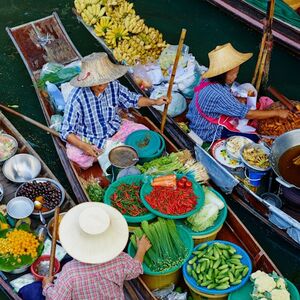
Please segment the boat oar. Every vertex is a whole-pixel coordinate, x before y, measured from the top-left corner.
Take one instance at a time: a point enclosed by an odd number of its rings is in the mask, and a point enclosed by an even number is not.
[[[168,88],[167,95],[168,99],[171,99],[172,91],[172,89],[175,77],[178,64],[182,49],[184,40],[186,35],[186,29],[183,28],[181,32],[180,38],[175,59],[173,66]],[[167,117],[168,108],[169,104],[165,104],[164,109],[162,116],[161,127],[161,133],[163,133]]]
[[[49,133],[56,137],[60,137],[59,133],[56,131],[34,120],[6,106],[2,104],[0,104],[0,108],[3,110],[12,114],[19,117],[27,122],[28,122]]]
[[[60,210],[58,206],[55,209],[54,219],[52,235],[52,240],[50,257],[49,276],[53,276],[54,270],[55,255],[56,251],[56,246],[57,234],[59,219],[59,212]]]

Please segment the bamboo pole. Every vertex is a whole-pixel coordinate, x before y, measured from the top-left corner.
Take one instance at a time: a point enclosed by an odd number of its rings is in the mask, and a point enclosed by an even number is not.
[[[173,66],[168,88],[167,95],[168,99],[171,99],[172,89],[176,73],[178,64],[182,49],[184,41],[186,34],[186,29],[183,28],[181,32],[180,38],[175,59]],[[164,109],[162,116],[161,127],[161,133],[163,133],[167,117],[168,108],[169,104],[165,104]]]
[[[6,106],[2,104],[0,104],[0,108],[5,111],[10,113],[18,117],[19,117],[27,122],[28,122],[49,133],[55,136],[56,137],[60,137],[59,133],[56,131],[34,120]]]
[[[56,251],[56,247],[57,233],[59,222],[59,215],[60,209],[57,205],[55,209],[53,228],[52,235],[52,240],[50,258],[49,275],[50,277],[53,276],[54,271],[55,255]]]

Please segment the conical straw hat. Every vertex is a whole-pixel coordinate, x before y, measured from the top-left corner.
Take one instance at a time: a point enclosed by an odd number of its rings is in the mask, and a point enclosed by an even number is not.
[[[224,73],[235,68],[236,67],[242,64],[251,58],[253,54],[251,53],[243,53],[236,51],[230,43],[226,43],[226,44],[218,46],[208,54],[209,58],[209,68],[202,76],[202,78],[210,78]]]
[[[113,64],[108,57],[106,53],[101,52],[99,53],[93,53],[83,58],[81,62],[81,70],[80,74],[71,80],[70,84],[76,87],[89,87],[107,83],[117,79],[123,76],[127,71],[128,67],[121,65]]]
[[[101,203],[86,202],[75,206],[65,214],[59,226],[59,233],[60,241],[63,247],[68,254],[77,260],[84,263],[97,264],[106,262],[111,260],[118,256],[123,250],[127,244],[129,233],[127,222],[121,213],[116,209],[108,205]]]

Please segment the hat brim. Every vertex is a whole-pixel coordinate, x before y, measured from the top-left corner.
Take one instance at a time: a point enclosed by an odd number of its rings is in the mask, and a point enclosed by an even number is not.
[[[85,79],[80,79],[85,77],[85,74],[80,73],[80,74],[73,78],[70,82],[71,85],[75,87],[90,87],[108,83],[117,79],[125,75],[128,71],[129,67],[121,65],[114,65],[109,74],[106,74],[102,76],[95,74],[95,76],[88,77]]]
[[[223,65],[219,67],[221,68],[209,68],[206,72],[202,74],[202,78],[206,79],[207,78],[211,78],[220,75],[229,71],[239,66],[249,60],[253,55],[253,53],[245,53],[241,55],[240,54],[240,58],[235,60],[235,61],[227,65]]]
[[[67,212],[61,222],[59,228],[59,235],[61,244],[65,250],[70,256],[79,261],[84,263],[95,264],[103,263],[111,260],[118,256],[124,249],[127,243],[129,234],[127,222],[120,212],[111,206],[101,203],[93,203],[90,202],[77,205]],[[86,208],[97,207],[100,206],[109,215],[110,221],[110,226],[104,233],[97,235],[90,235],[83,232],[79,225],[79,216]]]

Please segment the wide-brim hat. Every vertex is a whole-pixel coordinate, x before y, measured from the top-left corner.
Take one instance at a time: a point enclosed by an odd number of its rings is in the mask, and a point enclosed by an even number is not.
[[[103,263],[111,260],[118,256],[123,250],[127,244],[129,233],[127,222],[121,213],[116,209],[108,205],[101,203],[86,202],[75,206],[66,213],[59,226],[59,235],[61,244],[67,253],[75,259],[83,263],[96,264]]]
[[[233,47],[230,43],[226,43],[226,44],[218,46],[208,54],[209,58],[209,67],[207,71],[201,76],[204,78],[210,78],[222,74],[239,66],[248,60],[252,57],[253,53],[242,53],[233,48]]]
[[[103,84],[108,83],[117,79],[125,75],[128,70],[128,66],[119,65],[112,63],[105,52],[101,52],[99,53],[93,53],[85,57],[81,61],[81,71],[79,75],[73,78],[70,82],[71,85],[77,87],[90,87]]]

